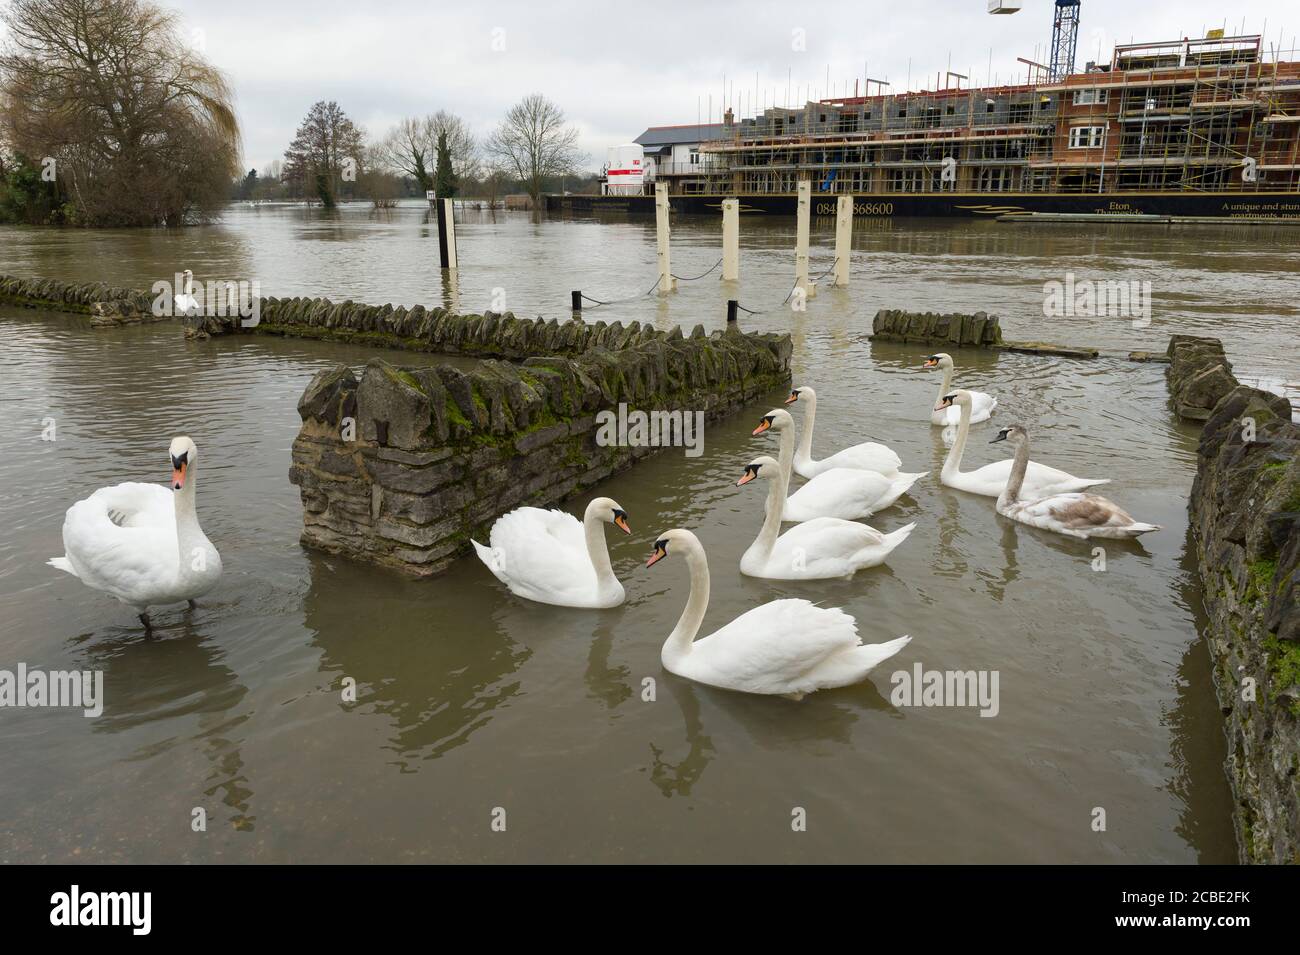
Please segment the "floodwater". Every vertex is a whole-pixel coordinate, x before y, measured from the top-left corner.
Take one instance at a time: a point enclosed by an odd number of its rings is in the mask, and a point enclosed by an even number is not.
[[[301,549],[299,493],[287,481],[298,397],[314,371],[340,360],[359,366],[375,352],[323,343],[246,337],[187,343],[176,324],[92,331],[82,317],[0,308],[0,667],[102,670],[107,704],[95,720],[70,710],[0,709],[0,861],[489,861],[1234,862],[1223,733],[1210,681],[1185,515],[1197,435],[1169,413],[1161,365],[1126,362],[1129,349],[1160,349],[1173,331],[1220,335],[1241,375],[1284,389],[1300,380],[1300,334],[1292,290],[1300,254],[1288,230],[1107,228],[1082,234],[979,222],[860,224],[849,290],[823,289],[801,314],[780,306],[792,279],[793,220],[744,220],[740,287],[706,276],[665,299],[647,296],[589,311],[586,317],[719,327],[728,296],[755,310],[744,327],[792,333],[796,382],[818,388],[817,455],[867,439],[889,443],[911,470],[932,470],[900,504],[871,519],[886,532],[914,520],[918,528],[887,564],[846,581],[799,584],[741,578],[737,561],[762,522],[763,488],[734,486],[748,460],[776,446],[749,433],[781,393],[707,429],[701,458],[669,449],[600,487],[627,508],[635,534],[608,538],[629,600],[615,611],[581,611],[533,605],[512,596],[471,556],[434,581],[418,581]],[[336,300],[492,307],[564,317],[571,288],[607,302],[642,292],[654,282],[654,228],[636,219],[531,221],[525,214],[463,215],[458,288],[448,289],[436,267],[437,239],[420,204],[385,212],[233,207],[223,223],[177,234],[0,230],[0,272],[147,286],[189,266],[199,279],[258,279],[265,294],[324,294]],[[869,343],[871,318],[879,307],[999,312],[1008,336],[1104,347],[1095,362],[961,351],[959,380],[999,396],[997,420],[1030,426],[1037,460],[1113,480],[1106,493],[1164,530],[1133,542],[1106,542],[1102,572],[1091,544],[1008,523],[991,502],[937,484],[945,444],[926,418],[939,381],[920,367],[924,348]],[[857,687],[815,694],[801,702],[746,696],[690,683],[661,670],[659,650],[687,599],[688,574],[681,558],[643,567],[656,533],[680,525],[697,531],[709,555],[714,584],[706,631],[769,599],[797,595],[853,613],[868,643],[908,633],[914,641]],[[156,609],[154,639],[146,639],[130,609],[43,564],[61,552],[62,511],[98,487],[127,480],[166,481],[169,438],[185,432],[197,441],[199,517],[223,558],[226,575],[196,610]],[[1152,318],[1043,318],[1043,282],[1075,278],[1153,282]],[[999,710],[891,705],[891,673],[924,669],[998,671]],[[715,221],[675,223],[673,271],[686,278],[706,271],[720,255]],[[988,423],[974,427],[966,467],[999,458]],[[830,224],[817,223],[814,272],[829,266]],[[791,831],[796,809],[806,812],[806,832]],[[350,677],[358,701],[341,698]]]

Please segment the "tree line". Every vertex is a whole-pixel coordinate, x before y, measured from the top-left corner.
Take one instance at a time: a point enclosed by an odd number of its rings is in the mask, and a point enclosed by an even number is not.
[[[300,199],[329,205],[361,198],[385,206],[406,195],[471,196],[493,202],[508,191],[524,191],[536,202],[543,192],[561,187],[591,188],[595,177],[576,172],[586,158],[577,149],[578,134],[558,106],[539,94],[529,95],[510,108],[498,126],[480,142],[463,119],[446,111],[405,118],[373,140],[334,100],[312,104],[281,159],[260,170],[241,170],[241,140],[230,83],[185,37],[176,16],[147,0],[10,0],[0,13],[6,31],[0,50],[0,221],[97,226],[169,226],[212,220],[230,199]]]
[[[282,160],[263,170],[250,169],[234,186],[233,197],[246,200],[297,199],[313,201],[329,207],[341,201],[365,199],[382,206],[402,197],[422,197],[431,191],[442,197],[471,196],[494,204],[506,191],[524,191],[536,202],[544,192],[566,182],[580,188],[595,182],[595,176],[577,171],[585,158],[577,149],[578,131],[566,123],[561,108],[539,94],[529,95],[512,107],[492,134],[479,141],[463,118],[444,110],[423,116],[405,117],[376,139],[370,139],[335,101],[319,101],[310,108]]]

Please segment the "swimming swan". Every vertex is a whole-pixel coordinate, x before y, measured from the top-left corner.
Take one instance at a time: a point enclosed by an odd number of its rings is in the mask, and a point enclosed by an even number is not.
[[[991,443],[1010,441],[1015,449],[1010,478],[996,505],[998,513],[1021,523],[1079,538],[1132,538],[1161,528],[1157,525],[1139,522],[1109,499],[1089,493],[1073,493],[1059,494],[1035,500],[1020,500],[1019,496],[1028,463],[1029,439],[1024,427],[1013,425],[1001,430]]]
[[[802,386],[793,390],[785,403],[803,402],[806,406],[803,429],[797,452],[794,457],[794,471],[803,477],[810,478],[834,468],[845,468],[878,472],[890,478],[905,476],[900,472],[901,460],[898,455],[885,445],[873,442],[862,443],[842,450],[820,461],[815,461],[810,457],[817,404],[816,392],[810,387]]]
[[[954,363],[950,355],[946,353],[938,353],[927,357],[922,367],[929,368],[938,367],[943,369],[942,382],[936,400],[936,406],[931,408],[931,421],[932,425],[948,427],[959,425],[960,411],[957,407],[937,408],[938,402],[951,391]],[[976,391],[967,391],[971,396],[971,423],[980,423],[989,419],[997,404],[997,399],[988,393]]]
[[[697,537],[687,529],[674,529],[660,533],[646,566],[652,566],[667,556],[670,547],[685,554],[691,577],[691,590],[684,611],[661,649],[661,663],[669,672],[708,685],[755,694],[784,695],[797,700],[816,690],[846,686],[862,681],[876,665],[898,653],[911,640],[907,635],[881,644],[862,645],[858,637],[856,620],[839,608],[821,608],[804,599],[779,599],[755,607],[706,637],[696,640],[709,602],[710,582],[706,555]]]
[[[863,518],[889,507],[925,474],[899,474],[892,479],[877,472],[847,468],[835,468],[818,474],[787,498],[781,520],[788,522],[802,522],[821,517],[833,517],[848,520]],[[784,409],[774,409],[763,417],[753,432],[755,436],[771,429],[778,432],[780,441],[779,464],[788,485],[794,456],[794,424],[792,416]]]
[[[173,467],[171,490],[161,485],[131,482],[100,489],[67,510],[63,527],[65,556],[50,559],[47,564],[77,577],[89,587],[103,591],[136,608],[147,633],[152,630],[148,607],[186,601],[193,607],[194,599],[210,591],[222,574],[221,558],[200,527],[195,506],[197,449],[189,437],[176,437],[168,449]]]
[[[602,497],[590,501],[581,523],[567,512],[522,506],[502,516],[492,526],[488,546],[472,541],[479,558],[512,593],[526,599],[553,605],[586,608],[611,608],[624,603],[624,587],[613,574],[602,523],[612,523],[628,534],[632,533],[625,512],[613,499]]]
[[[942,397],[937,405],[940,410],[955,405],[960,409],[960,422],[956,439],[948,452],[940,476],[941,484],[983,496],[998,497],[1005,487],[1011,472],[1011,459],[998,461],[969,472],[961,472],[960,466],[970,428],[970,401],[968,391],[958,390]],[[1092,486],[1109,483],[1109,479],[1092,479],[1078,478],[1066,472],[1029,461],[1023,491],[1026,497],[1041,498],[1054,494],[1080,491]]]
[[[744,485],[758,478],[769,480],[765,506],[765,519],[758,536],[739,561],[741,572],[752,577],[789,580],[837,578],[850,578],[856,571],[881,564],[913,531],[915,524],[911,523],[887,535],[862,523],[829,517],[817,518],[791,527],[784,534],[780,533],[782,502],[786,499],[787,481],[777,461],[769,456],[760,456],[748,465],[737,484]]]

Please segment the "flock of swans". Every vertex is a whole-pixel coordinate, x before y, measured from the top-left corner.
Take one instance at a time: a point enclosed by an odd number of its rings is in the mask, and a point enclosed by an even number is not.
[[[794,417],[783,408],[765,414],[752,434],[777,433],[779,457],[759,456],[746,465],[737,485],[768,481],[763,525],[740,561],[741,573],[754,577],[791,581],[844,578],[884,562],[914,531],[914,522],[887,534],[859,521],[891,506],[928,472],[904,473],[899,455],[881,443],[861,443],[818,461],[811,458],[817,395],[811,387],[796,387],[785,403],[805,408],[802,437],[796,446]],[[660,653],[665,669],[680,676],[726,689],[798,699],[812,691],[854,684],[909,643],[909,636],[864,646],[852,615],[798,598],[782,598],[755,607],[709,635],[697,639],[710,599],[710,578],[705,550],[691,530],[676,528],[658,534],[647,567],[674,553],[683,554],[691,576],[687,605]],[[195,505],[197,449],[190,437],[176,437],[169,448],[173,471],[170,487],[132,482],[101,489],[68,509],[63,526],[64,555],[47,563],[135,608],[148,633],[150,607],[194,600],[214,588],[222,573],[221,557],[201,529]],[[987,393],[951,389],[953,361],[946,353],[928,357],[924,366],[942,368],[945,376],[931,415],[932,425],[958,428],[939,477],[942,485],[996,499],[996,512],[1018,522],[1075,537],[1128,538],[1160,528],[1137,521],[1112,501],[1085,490],[1107,480],[1080,478],[1029,460],[1029,436],[1022,426],[1003,427],[993,441],[1011,443],[1015,456],[965,473],[959,469],[972,422],[988,420],[998,401]],[[631,533],[627,512],[607,496],[590,501],[581,522],[566,512],[521,506],[496,520],[486,545],[472,542],[478,556],[511,593],[534,602],[598,610],[622,605],[626,593],[611,566],[603,524]],[[794,473],[807,480],[793,494],[788,490]]]
[[[914,532],[914,522],[887,534],[859,521],[891,506],[927,473],[903,472],[900,456],[881,443],[862,443],[815,461],[812,450],[817,397],[813,387],[794,387],[786,403],[805,407],[803,434],[796,447],[794,417],[783,408],[765,414],[752,434],[777,433],[779,457],[759,456],[746,465],[737,485],[768,481],[764,520],[757,537],[740,559],[740,571],[747,576],[792,581],[850,577],[860,570],[879,565]],[[691,577],[686,607],[660,652],[664,668],[679,676],[726,689],[798,699],[813,691],[860,683],[874,667],[906,647],[910,636],[865,646],[858,637],[856,620],[841,609],[819,607],[804,599],[784,597],[753,608],[707,636],[698,638],[711,594],[708,561],[702,544],[692,531],[678,527],[658,534],[647,567],[675,552],[684,555]],[[932,425],[958,429],[939,476],[943,485],[996,499],[996,512],[1019,522],[1075,537],[1126,538],[1159,529],[1157,525],[1137,522],[1117,504],[1084,490],[1108,479],[1081,478],[1029,460],[1029,437],[1023,426],[1003,427],[991,443],[1009,441],[1015,456],[965,473],[960,468],[972,423],[990,419],[998,400],[983,392],[951,389],[954,364],[949,354],[930,355],[924,367],[944,369],[943,381],[930,418]],[[479,558],[512,593],[533,601],[569,607],[608,608],[623,603],[624,588],[612,571],[602,524],[611,523],[630,534],[627,512],[613,499],[601,496],[588,505],[582,523],[562,511],[521,507],[500,518],[491,529],[488,546],[474,542]],[[788,491],[794,473],[807,480],[793,494]]]

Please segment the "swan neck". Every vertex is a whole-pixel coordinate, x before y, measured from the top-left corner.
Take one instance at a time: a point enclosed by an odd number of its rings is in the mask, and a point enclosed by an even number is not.
[[[686,559],[690,572],[691,588],[687,603],[676,626],[665,642],[663,652],[665,659],[680,659],[690,654],[692,644],[703,622],[710,596],[710,577],[706,556],[701,546],[696,542],[687,544]]]
[[[603,526],[603,521],[594,514],[586,514],[583,521],[585,542],[590,560],[596,572],[597,577],[601,584],[606,584],[612,581],[616,582],[608,552],[607,542]]]
[[[945,460],[942,470],[944,476],[952,475],[960,472],[960,467],[970,429],[971,419],[971,405],[964,402],[958,405],[960,412],[957,436]]]
[[[1011,470],[1008,481],[999,499],[999,505],[1004,507],[1018,500],[1026,474],[1029,461],[1029,441],[1023,437],[1016,448]]]
[[[207,542],[199,523],[196,506],[196,469],[191,465],[187,470],[184,483],[181,489],[173,492],[174,515],[176,524],[179,565],[182,576],[187,578],[194,570],[195,550],[203,547]]]
[[[804,424],[800,438],[798,452],[800,458],[810,460],[817,401],[815,395],[806,398],[807,406],[804,418]]]
[[[753,546],[761,560],[766,561],[770,556],[779,537],[788,484],[784,471],[780,471],[769,483],[765,503],[765,519]]]
[[[935,401],[936,404],[946,395],[950,392],[951,383],[953,375],[953,368],[943,368],[941,385]]]
[[[793,471],[795,438],[792,427],[778,431],[779,448],[778,463],[782,477],[788,486]]]

